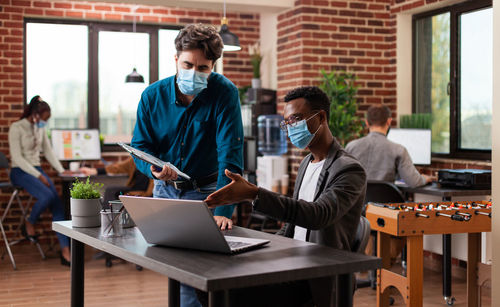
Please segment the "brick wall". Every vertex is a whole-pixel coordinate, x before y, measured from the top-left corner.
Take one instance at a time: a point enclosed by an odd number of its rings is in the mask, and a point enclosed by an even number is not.
[[[339,1],[315,0],[296,0],[293,8],[284,12],[278,16],[278,96],[280,100],[278,110],[282,112],[284,104],[281,100],[288,91],[298,86],[318,85],[320,76],[320,70],[333,71],[346,71],[355,73],[359,87],[357,99],[358,103],[358,115],[362,117],[371,104],[386,104],[393,112],[393,125],[397,126],[396,106],[396,14],[438,2],[443,0],[374,0],[370,1],[354,0]],[[289,144],[289,167],[291,182],[289,187],[293,187],[299,163],[306,153]],[[445,165],[462,166],[464,162],[442,160],[422,169],[425,173],[434,174]],[[466,168],[487,168],[489,164],[480,162],[468,161]]]
[[[133,5],[113,3],[29,0],[0,0],[0,151],[8,155],[8,129],[11,123],[19,118],[22,112],[24,102],[23,91],[23,21],[25,17],[32,17],[52,19],[65,19],[88,20],[111,22],[132,22],[134,17],[132,13]],[[237,34],[244,49],[237,53],[225,53],[224,58],[224,74],[238,86],[249,85],[252,75],[247,46],[259,39],[260,14],[242,13],[228,13],[230,30]],[[136,9],[136,19],[138,23],[180,25],[199,22],[207,24],[220,25],[221,11],[198,10],[142,5]],[[19,211],[15,210],[7,217],[6,230],[11,239],[14,235],[12,225],[18,223]],[[4,190],[0,195],[1,213],[11,194]],[[46,229],[50,229],[50,220],[45,212],[42,226]],[[54,180],[60,190],[60,185],[53,171],[49,171],[49,174]],[[3,170],[0,174],[0,181],[8,180],[6,174]],[[108,160],[118,160],[118,157],[108,156]],[[44,170],[51,170],[48,164],[44,163]]]
[[[355,74],[359,85],[357,101],[360,115],[372,104],[387,104],[392,110],[396,110],[396,75],[395,56],[396,40],[395,15],[389,12],[391,0],[357,1],[296,0],[294,8],[278,15],[278,97],[282,98],[292,88],[305,85],[318,85],[320,76],[320,70],[333,71],[347,71]],[[298,166],[304,155],[303,151],[297,149],[292,146],[289,155],[292,186],[297,172]],[[283,103],[280,103],[279,110],[283,109]]]

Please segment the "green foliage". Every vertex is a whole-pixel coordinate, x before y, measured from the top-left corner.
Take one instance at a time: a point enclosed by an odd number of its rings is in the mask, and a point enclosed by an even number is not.
[[[86,182],[78,180],[77,178],[75,182],[73,182],[72,187],[70,191],[71,198],[78,199],[97,199],[101,197],[100,191],[104,185],[101,183],[91,183],[88,176]]]
[[[343,146],[352,140],[359,137],[362,130],[362,122],[358,116],[356,116],[357,108],[356,97],[358,88],[354,83],[356,78],[354,75],[344,72],[340,73],[332,72],[328,73],[321,69],[322,77],[320,87],[327,95],[330,99],[330,110],[329,127],[332,133]]]
[[[250,84],[245,86],[239,87],[238,89],[240,102],[241,104],[246,102],[247,98],[247,92],[249,88],[251,88]]]
[[[402,115],[400,117],[400,128],[412,128],[427,129],[431,129],[432,125],[432,114],[428,113],[416,113],[412,114]]]

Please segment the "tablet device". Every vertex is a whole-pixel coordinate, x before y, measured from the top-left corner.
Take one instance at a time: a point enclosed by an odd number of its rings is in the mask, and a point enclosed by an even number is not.
[[[132,147],[121,142],[116,143],[119,145],[123,148],[133,156],[154,166],[160,169],[162,169],[164,165],[168,166],[169,167],[175,171],[178,175],[187,179],[191,179],[190,176],[182,172],[177,168],[175,166],[168,162],[163,161],[160,159],[138,149]]]

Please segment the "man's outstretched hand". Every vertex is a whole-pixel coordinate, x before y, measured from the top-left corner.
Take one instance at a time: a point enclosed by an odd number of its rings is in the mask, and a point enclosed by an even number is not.
[[[252,201],[257,195],[258,191],[258,187],[252,184],[246,180],[239,174],[233,173],[226,169],[224,174],[233,181],[221,189],[220,189],[209,195],[205,200],[208,206],[213,208],[218,206],[232,204],[247,200]]]

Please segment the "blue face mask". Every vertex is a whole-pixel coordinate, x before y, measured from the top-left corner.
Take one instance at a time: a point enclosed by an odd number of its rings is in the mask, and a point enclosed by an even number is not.
[[[201,91],[207,87],[208,79],[209,74],[196,71],[194,69],[188,70],[183,69],[179,69],[177,80],[177,84],[180,90],[184,95],[188,95],[190,96],[199,94]]]
[[[316,134],[320,127],[320,125],[317,130],[314,134],[310,133],[307,126],[307,121],[319,113],[317,113],[307,119],[296,122],[293,126],[289,125],[287,127],[288,132],[288,136],[293,145],[299,148],[304,149],[308,146]]]
[[[43,120],[38,120],[40,121],[36,122],[36,127],[38,128],[42,128],[46,127],[47,123],[47,122]]]

